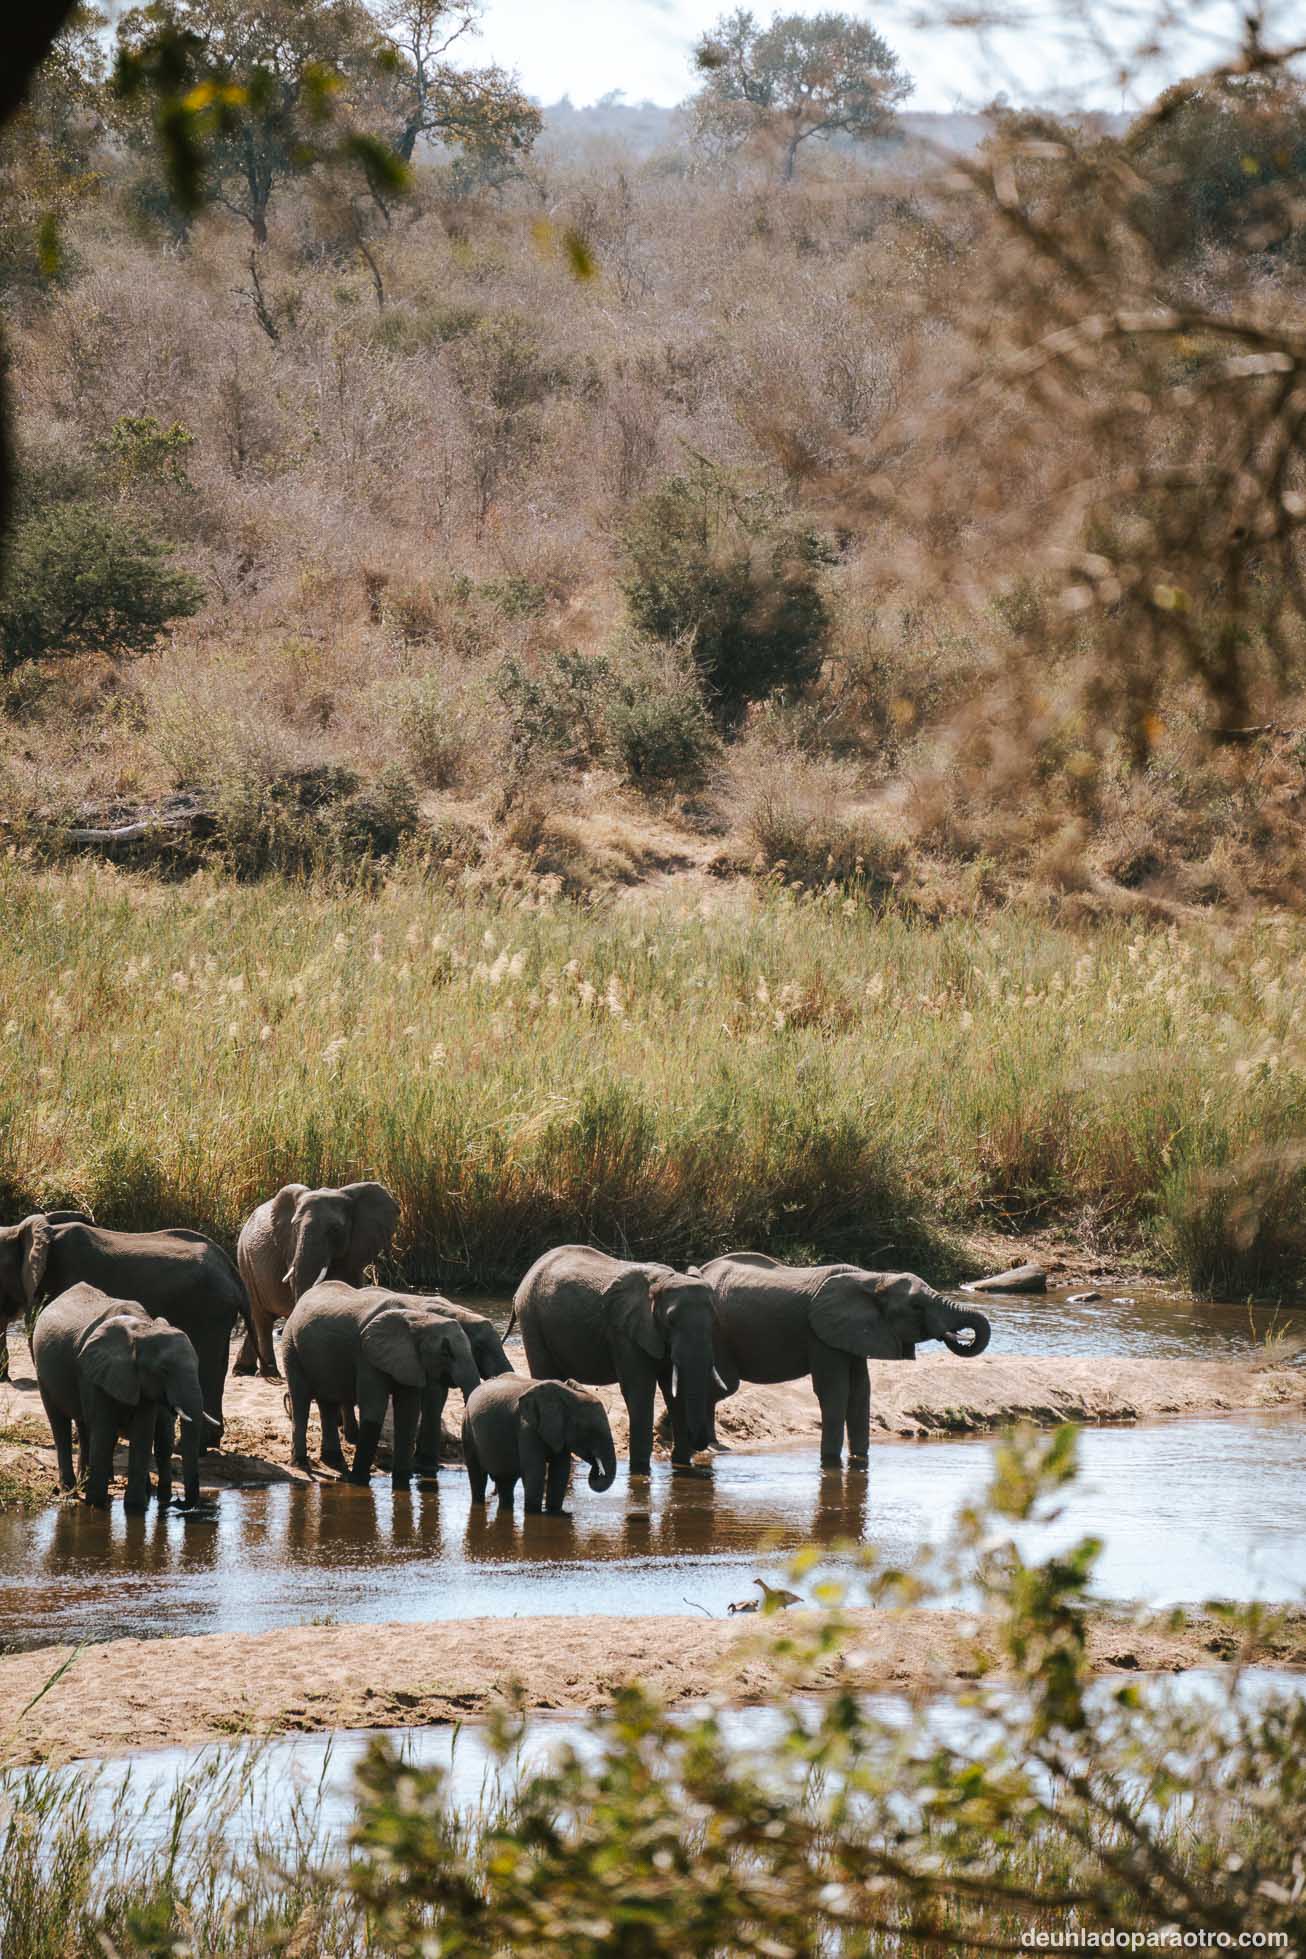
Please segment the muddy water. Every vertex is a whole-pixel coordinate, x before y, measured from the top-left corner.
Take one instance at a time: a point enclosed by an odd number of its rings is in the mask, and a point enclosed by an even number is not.
[[[59,1641],[264,1630],[323,1619],[345,1623],[584,1613],[665,1614],[700,1607],[715,1615],[752,1594],[757,1575],[783,1578],[788,1555],[805,1546],[856,1539],[895,1565],[908,1563],[986,1483],[992,1457],[987,1440],[874,1444],[869,1477],[822,1473],[808,1451],[720,1457],[710,1481],[679,1481],[658,1466],[650,1483],[631,1487],[623,1469],[612,1491],[596,1496],[578,1479],[571,1518],[531,1518],[473,1510],[462,1472],[443,1471],[437,1489],[395,1495],[379,1477],[368,1491],[335,1484],[224,1491],[212,1520],[100,1513],[72,1504],[31,1516],[0,1516],[0,1640],[11,1649]],[[1300,1418],[1266,1415],[1179,1421],[1081,1434],[1082,1477],[1067,1499],[1058,1539],[1089,1530],[1107,1539],[1097,1585],[1103,1597],[1154,1604],[1219,1596],[1289,1600],[1306,1595],[1306,1455]]]

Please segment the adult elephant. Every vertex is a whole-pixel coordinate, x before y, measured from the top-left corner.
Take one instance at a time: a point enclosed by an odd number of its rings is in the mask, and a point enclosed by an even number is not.
[[[307,1424],[312,1400],[318,1401],[323,1433],[322,1461],[344,1472],[338,1432],[342,1410],[358,1406],[358,1435],[349,1481],[368,1482],[388,1404],[394,1403],[393,1484],[405,1488],[411,1477],[423,1398],[435,1389],[457,1387],[466,1400],[481,1381],[464,1328],[382,1288],[355,1289],[341,1282],[325,1281],[308,1289],[296,1303],[283,1334],[283,1354],[293,1427],[293,1461],[307,1468]]]
[[[426,1313],[462,1327],[467,1337],[481,1382],[514,1373],[497,1330],[486,1316],[437,1294],[417,1295],[393,1292],[380,1288],[359,1288],[377,1303],[384,1297],[409,1310]],[[447,1384],[435,1382],[423,1391],[414,1465],[420,1475],[436,1474],[441,1465],[443,1415],[449,1390]],[[346,1441],[357,1441],[353,1408],[342,1406],[341,1415]]]
[[[24,1308],[7,1304],[0,1290],[0,1382],[9,1380],[10,1372],[7,1333],[9,1324]],[[71,1222],[93,1223],[92,1217],[82,1211],[67,1210],[44,1213],[48,1224]],[[7,1229],[0,1227],[0,1248],[7,1243]]]
[[[257,1367],[267,1379],[279,1378],[272,1340],[273,1323],[288,1316],[301,1295],[320,1280],[336,1280],[361,1288],[369,1268],[390,1248],[399,1217],[398,1201],[380,1182],[364,1181],[337,1188],[311,1189],[301,1184],[289,1184],[254,1211],[239,1233],[236,1261],[251,1302],[251,1328],[232,1370],[238,1374],[253,1374]]]
[[[54,1440],[61,1488],[70,1492],[82,1478],[88,1504],[106,1508],[116,1439],[125,1433],[129,1446],[125,1508],[144,1512],[150,1499],[149,1464],[152,1449],[156,1463],[158,1503],[166,1507],[171,1497],[174,1415],[182,1420],[183,1504],[190,1509],[199,1502],[199,1460],[206,1417],[194,1348],[182,1331],[146,1313],[136,1301],[113,1298],[84,1282],[59,1295],[38,1313],[31,1342],[39,1390]],[[79,1445],[78,1475],[74,1475],[71,1442],[75,1426]]]
[[[732,1394],[742,1381],[769,1384],[810,1377],[822,1411],[821,1464],[829,1468],[840,1467],[846,1430],[851,1466],[867,1467],[870,1424],[869,1359],[913,1359],[917,1343],[937,1338],[954,1354],[976,1356],[988,1345],[991,1328],[982,1314],[957,1309],[919,1277],[909,1273],[878,1273],[845,1264],[804,1267],[786,1266],[760,1253],[731,1253],[708,1263],[703,1270],[715,1297],[715,1364],[725,1392]]]
[[[672,1416],[673,1474],[695,1474],[691,1455],[710,1445],[713,1396],[713,1294],[698,1269],[682,1273],[666,1265],[623,1261],[586,1246],[565,1246],[546,1253],[531,1267],[514,1295],[514,1317],[520,1325],[531,1374],[538,1379],[570,1379],[593,1386],[618,1383],[629,1415],[629,1461],[631,1476],[649,1474],[653,1435],[655,1391],[660,1388]]]
[[[137,1234],[103,1229],[80,1214],[33,1214],[17,1225],[0,1228],[0,1313],[6,1321],[84,1282],[115,1298],[135,1301],[153,1318],[164,1319],[185,1334],[195,1351],[204,1407],[221,1434],[223,1394],[232,1332],[238,1320],[249,1325],[249,1309],[244,1287],[227,1253],[203,1235],[182,1228]]]

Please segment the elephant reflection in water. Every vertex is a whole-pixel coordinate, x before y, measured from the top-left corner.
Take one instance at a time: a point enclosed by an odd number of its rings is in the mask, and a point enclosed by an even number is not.
[[[54,1511],[49,1534],[40,1558],[42,1569],[63,1582],[73,1573],[82,1581],[114,1580],[122,1576],[172,1578],[208,1572],[216,1568],[219,1556],[219,1531],[211,1523],[171,1522],[165,1512],[106,1514],[73,1504],[62,1504]]]
[[[873,1533],[873,1499],[866,1483],[847,1482],[838,1474],[823,1471],[815,1480],[810,1509],[787,1511],[782,1520],[765,1504],[760,1486],[754,1481],[732,1502],[728,1475],[719,1475],[716,1484],[668,1481],[653,1499],[584,1508],[570,1520],[554,1519],[550,1528],[515,1529],[507,1509],[487,1519],[475,1505],[470,1508],[462,1542],[469,1563],[555,1563],[565,1542],[565,1556],[594,1565],[614,1567],[613,1580],[618,1583],[620,1563],[649,1557],[710,1559],[726,1549],[760,1554],[777,1547],[782,1556],[813,1545],[866,1541]],[[567,1532],[564,1540],[553,1525]]]

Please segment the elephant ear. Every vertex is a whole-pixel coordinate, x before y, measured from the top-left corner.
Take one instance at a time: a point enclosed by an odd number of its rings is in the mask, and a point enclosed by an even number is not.
[[[109,1318],[93,1329],[80,1350],[80,1363],[84,1375],[107,1395],[118,1402],[134,1405],[140,1401],[140,1374],[129,1325],[123,1318]]]
[[[383,1308],[364,1324],[361,1335],[362,1354],[376,1370],[403,1387],[422,1388],[427,1384],[415,1336],[401,1307],[396,1304]]]
[[[520,1400],[522,1420],[537,1433],[546,1452],[554,1454],[566,1449],[569,1407],[568,1398],[563,1383],[544,1382],[528,1391]]]
[[[809,1320],[812,1332],[827,1346],[864,1358],[899,1359],[902,1346],[889,1320],[887,1288],[870,1275],[837,1271],[824,1281],[811,1301]]]
[[[664,1335],[657,1323],[653,1308],[653,1289],[645,1272],[636,1268],[622,1274],[605,1291],[603,1299],[606,1316],[610,1325],[652,1359],[665,1360],[668,1350]]]
[[[389,1247],[399,1220],[399,1205],[386,1186],[374,1181],[365,1181],[344,1186],[344,1193],[350,1201],[351,1228],[350,1257],[365,1266],[370,1265]]]
[[[26,1219],[19,1228],[19,1237],[22,1248],[22,1284],[25,1299],[29,1308],[37,1302],[44,1279],[51,1242],[50,1220],[43,1214],[36,1214]]]
[[[301,1197],[306,1194],[308,1187],[301,1184],[288,1184],[280,1189],[271,1202],[270,1212],[273,1235],[277,1248],[285,1257],[289,1258],[291,1248],[289,1234],[295,1209]]]

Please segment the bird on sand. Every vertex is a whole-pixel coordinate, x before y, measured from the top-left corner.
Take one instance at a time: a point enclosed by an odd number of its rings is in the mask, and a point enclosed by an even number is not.
[[[729,1614],[757,1611],[761,1609],[778,1610],[801,1602],[801,1595],[787,1589],[770,1586],[762,1577],[756,1577],[753,1582],[761,1589],[760,1599],[746,1599],[728,1604]]]

